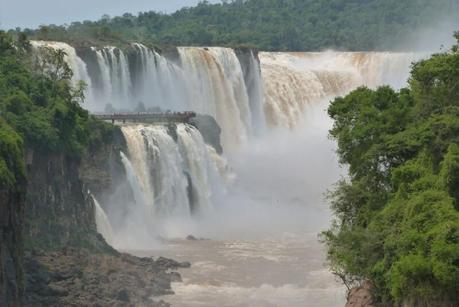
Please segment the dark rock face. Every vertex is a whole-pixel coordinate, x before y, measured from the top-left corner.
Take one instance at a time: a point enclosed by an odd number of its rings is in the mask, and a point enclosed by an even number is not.
[[[53,155],[35,152],[28,168],[28,179],[29,183],[26,197],[25,226],[26,255],[25,260],[25,288],[22,306],[107,306],[170,306],[166,303],[153,301],[152,296],[172,294],[171,281],[181,281],[180,274],[169,271],[181,267],[189,267],[190,263],[180,263],[164,258],[155,261],[149,258],[140,258],[125,254],[120,254],[108,245],[96,229],[93,199],[87,190],[104,202],[110,203],[110,197],[132,197],[130,189],[123,189],[123,183],[127,182],[120,158],[120,150],[126,150],[125,141],[120,130],[114,136],[113,142],[89,149],[87,154],[79,161],[63,155]]]
[[[164,270],[168,270],[170,269],[174,270],[180,268],[187,268],[191,267],[191,264],[188,262],[178,262],[174,260],[162,257],[159,257],[156,262],[157,265]]]
[[[110,197],[115,196],[118,200],[128,202],[133,199],[132,192],[128,186],[124,167],[121,161],[120,151],[127,153],[126,143],[123,135],[120,129],[116,129],[113,138],[113,142],[109,144],[101,144],[96,148],[90,148],[89,152],[82,159],[78,170],[80,178],[84,185],[96,198],[100,202],[106,204],[112,203]]]
[[[21,297],[23,292],[22,279],[23,272],[22,265],[22,257],[23,253],[22,244],[22,231],[24,200],[24,196],[22,183],[16,191],[0,187],[0,306],[20,306]]]
[[[178,65],[181,65],[181,61],[179,52],[177,47],[175,46],[162,46],[161,49],[155,49],[156,51],[169,60],[173,62]]]
[[[236,48],[234,49],[235,53],[238,58],[242,68],[244,77],[246,82],[246,86],[250,86],[250,80],[249,80],[251,72],[250,73],[251,65],[251,60],[252,56],[259,62],[258,54],[258,50],[257,50],[253,48],[244,48],[240,47],[242,48]]]
[[[208,115],[202,115],[198,114],[196,117],[192,118],[189,123],[198,129],[203,137],[204,141],[211,146],[220,154],[224,151],[223,150],[220,139],[221,129],[216,120],[212,116]]]
[[[80,162],[64,155],[34,152],[32,160],[28,167],[27,174],[28,184],[26,196],[25,217],[25,248],[36,248],[53,250],[66,246],[73,246],[86,247],[98,250],[107,250],[111,249],[96,231],[93,201],[79,178],[79,168]]]
[[[168,271],[182,264],[163,258],[156,261],[150,258],[139,258],[127,254],[111,255],[89,252],[88,250],[67,248],[57,252],[43,252],[35,251],[26,256],[27,284],[27,290],[24,305],[32,307],[41,306],[139,306],[165,307],[170,305],[162,301],[155,301],[150,298],[153,296],[173,294],[170,283],[181,279],[178,273]]]

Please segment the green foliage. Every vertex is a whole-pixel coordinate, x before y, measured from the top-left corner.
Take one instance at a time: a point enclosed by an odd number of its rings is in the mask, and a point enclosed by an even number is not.
[[[396,42],[400,42],[424,25],[426,20],[439,20],[459,10],[457,0],[407,0],[401,1],[393,0],[255,0],[233,0],[211,5],[206,1],[202,1],[196,7],[184,8],[172,14],[149,12],[140,13],[136,16],[129,14],[117,17],[104,16],[97,22],[75,22],[68,26],[58,26],[54,25],[44,26],[34,31],[27,29],[27,33],[37,39],[76,42],[87,42],[92,45],[134,41],[162,45],[192,45],[209,46],[214,45],[225,46],[252,45],[261,50],[276,50],[305,51],[332,48],[354,50],[392,49]]]
[[[9,189],[13,188],[24,179],[25,175],[23,157],[22,139],[0,116],[0,189],[8,188]]]
[[[450,52],[435,55],[413,65],[409,88],[396,92],[386,86],[375,90],[360,88],[346,96],[333,101],[328,111],[334,122],[330,135],[338,141],[338,153],[343,164],[349,165],[349,180],[340,182],[330,196],[336,219],[331,229],[323,233],[323,237],[329,248],[328,257],[333,271],[349,285],[355,285],[366,279],[371,280],[375,287],[377,297],[383,305],[397,304],[407,299],[414,299],[426,302],[459,302],[459,213],[458,208],[459,164],[459,53],[457,46]]]
[[[12,129],[3,128],[5,132],[1,135],[19,133],[21,142],[18,146],[22,149],[22,139],[27,147],[36,150],[59,152],[75,157],[81,156],[91,142],[106,140],[111,128],[104,125],[95,123],[95,119],[91,118],[87,112],[78,105],[84,101],[84,90],[86,85],[82,82],[73,87],[70,81],[73,73],[65,61],[65,51],[45,47],[32,55],[28,53],[28,42],[20,35],[20,40],[14,41],[10,35],[0,32],[0,114],[5,127],[7,122]],[[102,134],[104,138],[91,136],[91,134],[98,135]],[[2,162],[2,174],[7,174],[4,167]]]

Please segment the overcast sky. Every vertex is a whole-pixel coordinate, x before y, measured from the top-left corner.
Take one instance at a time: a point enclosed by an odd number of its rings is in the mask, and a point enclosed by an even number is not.
[[[128,12],[135,14],[142,11],[148,11],[152,10],[166,12],[172,12],[184,6],[192,6],[198,3],[200,0],[0,0],[0,28],[7,29],[18,27],[26,28],[24,27],[34,28],[42,24],[59,24],[69,23],[73,21],[94,20],[98,19],[104,14],[115,16]],[[215,3],[220,2],[219,0],[209,0],[209,2]]]

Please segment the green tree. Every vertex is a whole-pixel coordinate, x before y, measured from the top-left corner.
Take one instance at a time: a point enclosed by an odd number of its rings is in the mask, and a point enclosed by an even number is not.
[[[434,55],[430,58],[414,64],[409,83],[410,87],[396,92],[388,87],[381,87],[376,90],[361,88],[333,101],[328,111],[335,123],[329,134],[338,142],[338,153],[341,163],[349,165],[349,179],[338,183],[330,195],[332,207],[336,218],[331,229],[321,234],[328,247],[328,257],[332,269],[347,285],[354,286],[365,280],[370,280],[374,286],[376,297],[383,306],[397,305],[407,300],[418,306],[455,306],[459,301],[459,217],[457,187],[459,183],[459,55],[457,46],[449,52]]]

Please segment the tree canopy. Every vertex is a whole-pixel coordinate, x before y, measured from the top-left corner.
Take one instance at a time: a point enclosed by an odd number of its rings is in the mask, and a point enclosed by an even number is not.
[[[349,179],[340,181],[330,196],[336,219],[332,228],[322,234],[329,247],[328,255],[332,269],[349,285],[358,284],[364,280],[370,280],[375,287],[377,297],[385,306],[411,299],[417,300],[419,306],[424,306],[419,302],[431,302],[429,306],[447,306],[459,303],[459,66],[458,45],[449,52],[434,55],[429,59],[414,63],[408,87],[397,92],[387,86],[373,90],[363,87],[333,101],[328,111],[335,122],[330,134],[338,143],[338,153],[342,163],[349,166]],[[459,32],[455,35],[459,43]]]
[[[172,14],[167,14],[150,11],[140,13],[136,16],[128,13],[117,17],[104,16],[98,21],[74,22],[67,26],[50,25],[41,27],[37,30],[26,30],[27,34],[39,39],[74,42],[107,43],[136,41],[158,45],[178,45],[227,46],[250,45],[266,51],[307,51],[331,48],[344,49],[352,51],[359,50],[392,49],[395,43],[399,42],[432,20],[440,20],[454,13],[459,19],[459,0],[383,0],[233,0],[215,4],[202,1],[197,6],[184,8]]]
[[[24,159],[25,149],[39,150],[51,153],[61,153],[78,158],[89,145],[99,142],[110,135],[111,127],[90,117],[87,112],[78,105],[84,100],[83,85],[73,85],[70,80],[72,76],[72,72],[64,60],[65,52],[45,47],[37,53],[30,52],[30,45],[22,35],[16,42],[10,35],[0,31],[0,181],[1,187],[12,187],[25,176]]]

